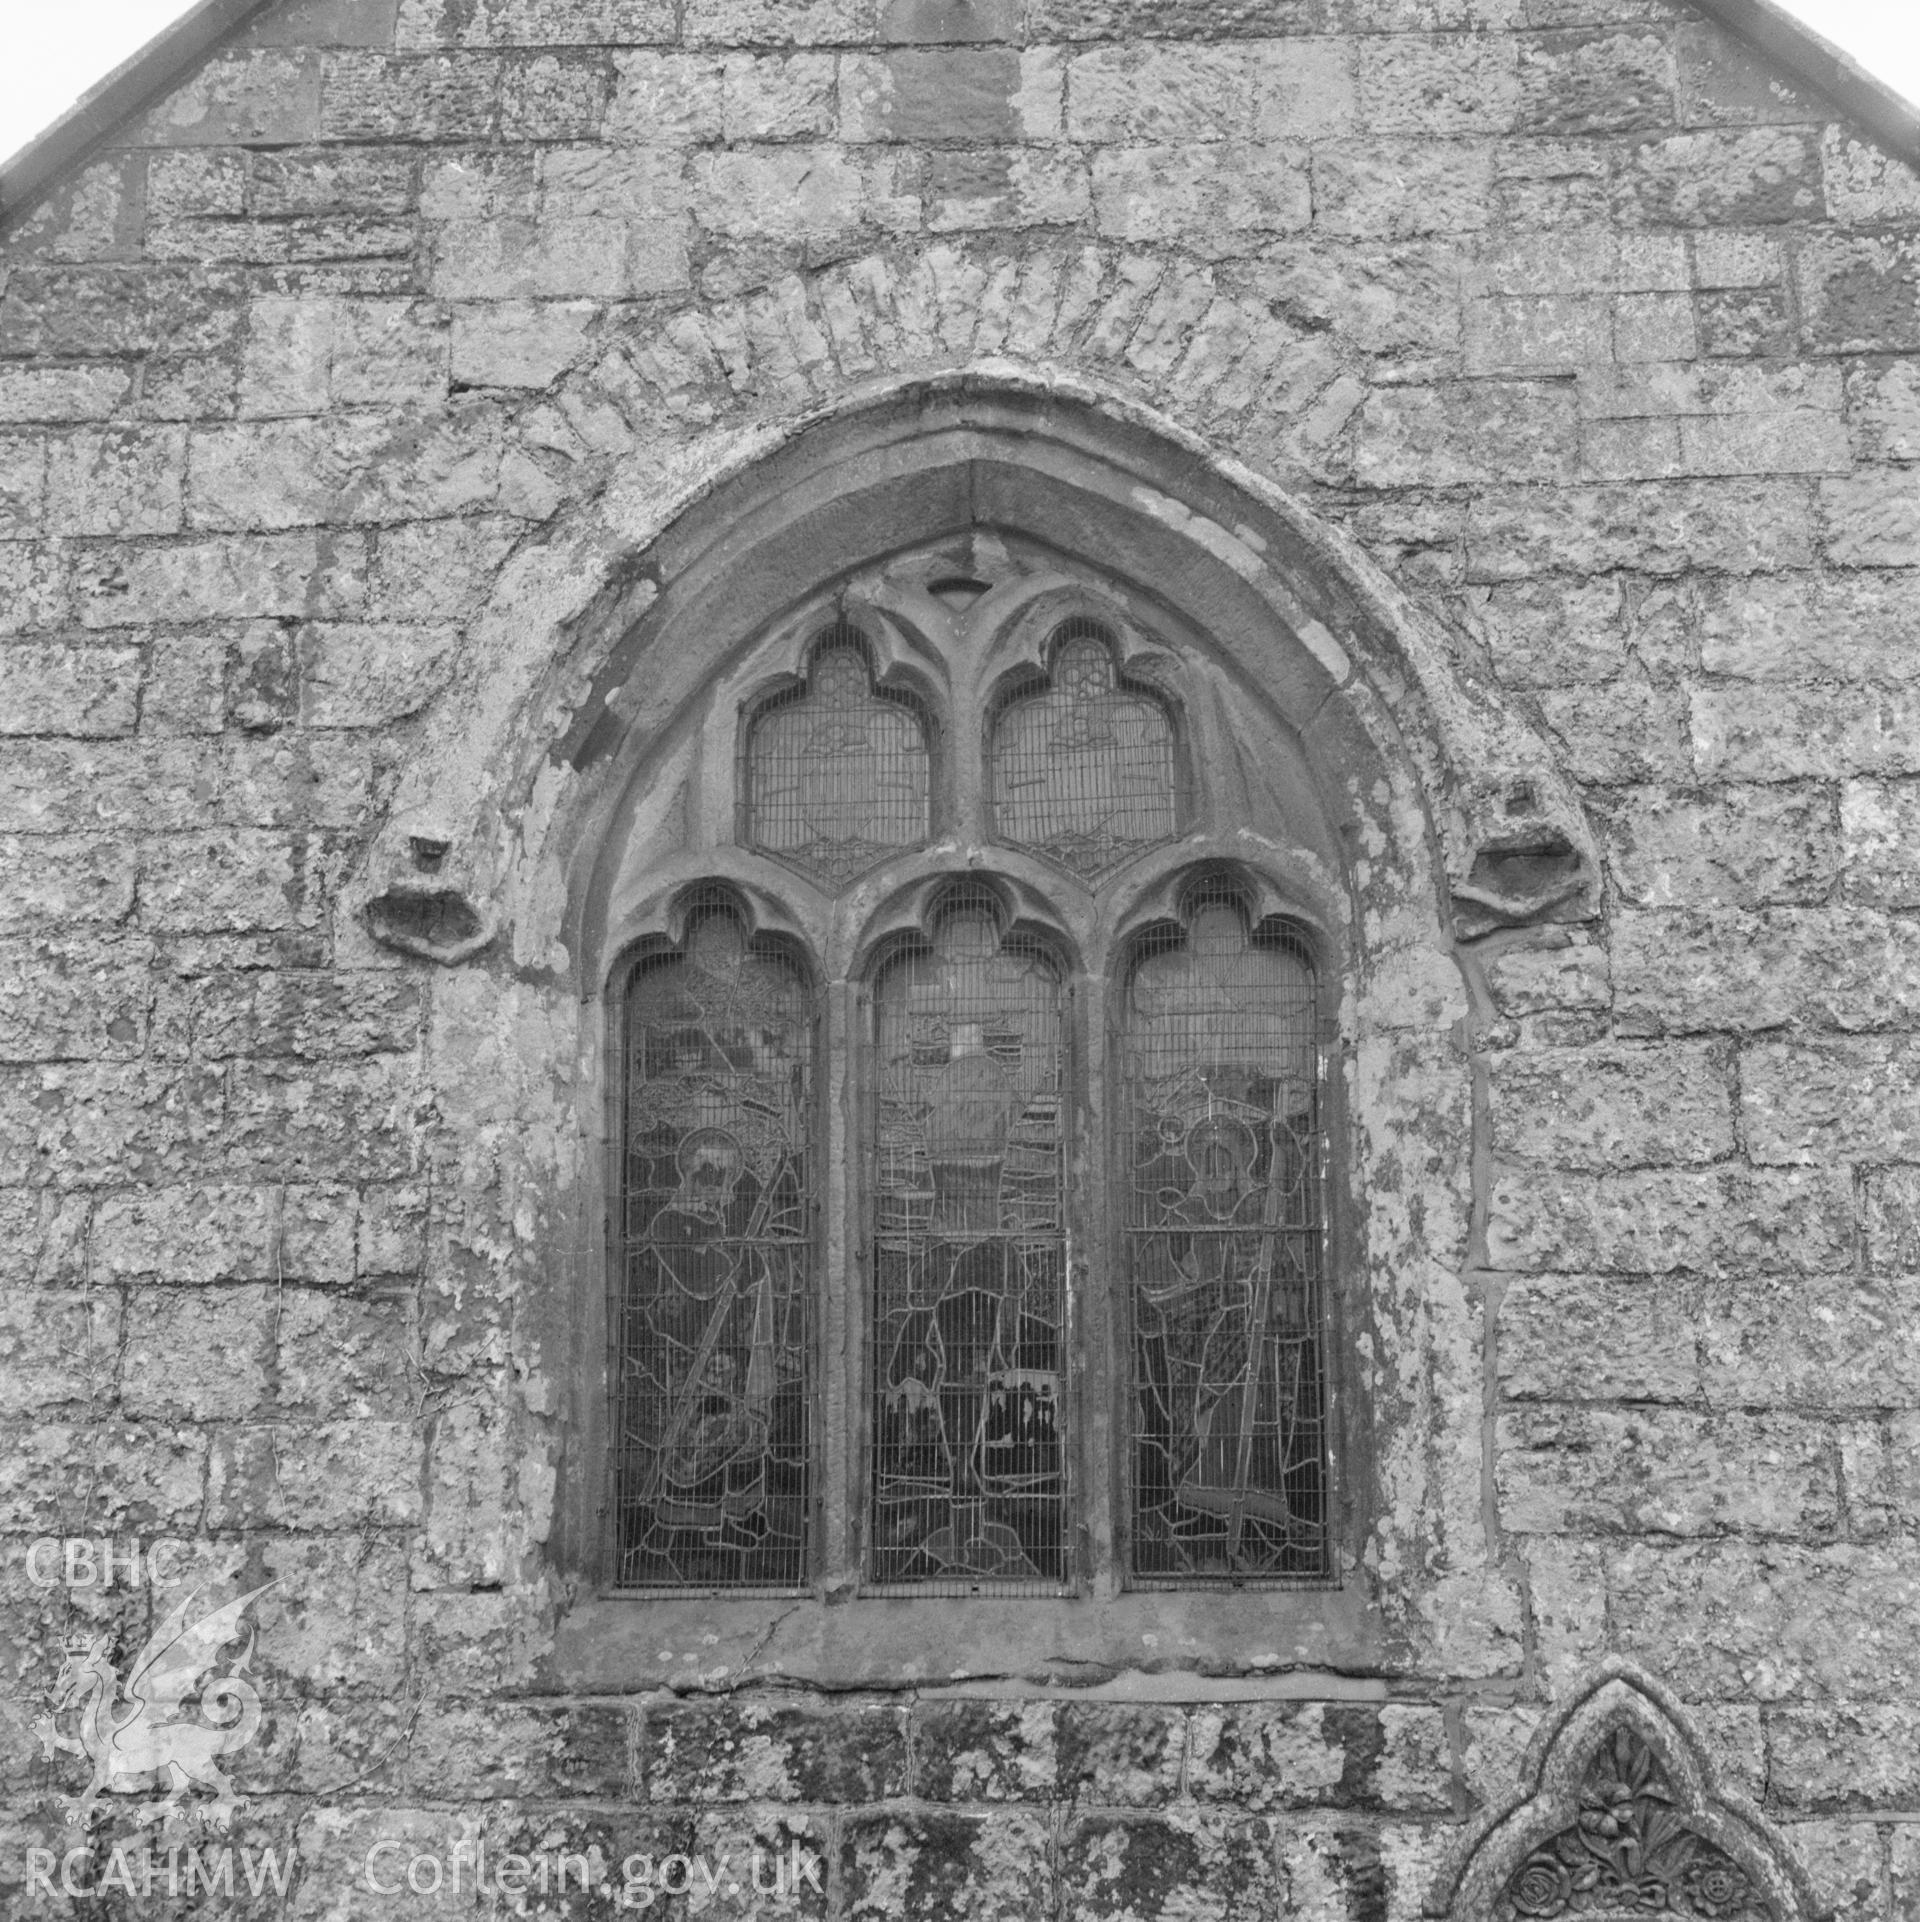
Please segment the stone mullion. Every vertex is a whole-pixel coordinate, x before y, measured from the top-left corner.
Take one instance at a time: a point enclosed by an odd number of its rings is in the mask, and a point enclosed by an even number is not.
[[[854,1177],[862,1136],[857,1065],[865,997],[857,983],[843,978],[829,984],[824,999],[825,1031],[821,1056],[826,1098],[818,1103],[823,1156],[820,1202],[823,1213],[819,1243],[817,1389],[819,1430],[814,1449],[820,1476],[819,1514],[822,1538],[815,1564],[817,1582],[830,1593],[860,1579],[858,1514],[864,1449],[865,1376],[863,1184]]]

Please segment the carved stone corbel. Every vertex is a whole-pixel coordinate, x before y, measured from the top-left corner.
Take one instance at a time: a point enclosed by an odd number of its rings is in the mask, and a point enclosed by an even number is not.
[[[451,827],[434,816],[416,814],[391,821],[375,843],[360,913],[372,938],[390,949],[444,965],[455,965],[485,950],[497,933],[496,919],[484,905],[488,894],[478,880],[473,852],[457,843]]]

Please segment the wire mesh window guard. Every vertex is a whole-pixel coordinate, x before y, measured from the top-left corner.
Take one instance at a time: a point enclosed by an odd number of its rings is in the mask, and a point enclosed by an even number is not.
[[[991,896],[963,888],[945,901],[932,939],[897,952],[875,980],[868,1097],[872,1143],[870,1464],[867,1575],[872,1588],[959,1595],[984,1587],[1056,1594],[1068,1580],[1069,1506],[1065,1444],[1064,982],[1047,952],[1001,934]]]
[[[1136,1587],[1253,1580],[1323,1581],[1331,1576],[1322,1292],[1325,1212],[1314,968],[1303,945],[1289,934],[1250,933],[1241,901],[1222,890],[1194,902],[1186,933],[1154,941],[1138,956],[1127,985],[1121,1046],[1127,1187],[1125,1239],[1131,1346],[1128,1578]]]
[[[1168,712],[1155,697],[1115,681],[1112,635],[1096,622],[1076,617],[1056,632],[1051,676],[1045,685],[1018,693],[1002,705],[994,718],[989,752],[994,823],[1001,837],[1048,853],[1081,875],[1092,876],[1173,835],[1177,827],[1175,738]]]
[[[866,648],[857,631],[842,623],[816,648],[805,685],[771,701],[754,719],[746,753],[745,837],[750,844],[788,861],[831,887],[849,881],[892,851],[921,844],[928,832],[929,761],[924,726],[912,704],[873,689]]]
[[[811,1145],[813,1000],[800,974],[776,952],[751,943],[733,909],[717,899],[693,911],[682,951],[642,959],[626,986],[621,1293],[615,1316],[617,1583],[634,1587],[793,1587],[809,1577],[814,1171]]]

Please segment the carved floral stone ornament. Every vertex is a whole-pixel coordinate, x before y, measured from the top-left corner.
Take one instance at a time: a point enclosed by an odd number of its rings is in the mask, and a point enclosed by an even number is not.
[[[1784,1844],[1754,1809],[1714,1785],[1711,1771],[1676,1702],[1646,1674],[1616,1661],[1597,1684],[1536,1736],[1523,1771],[1532,1791],[1475,1831],[1428,1901],[1427,1914],[1457,1922],[1554,1922],[1564,1917],[1603,1922],[1657,1914],[1698,1918],[1703,1922],[1810,1922],[1821,1913]]]

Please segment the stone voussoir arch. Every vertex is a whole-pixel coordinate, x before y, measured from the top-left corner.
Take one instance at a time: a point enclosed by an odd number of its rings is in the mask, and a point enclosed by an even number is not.
[[[1462,937],[1528,921],[1586,919],[1598,910],[1598,859],[1577,798],[1550,748],[1522,716],[1460,664],[1444,633],[1350,539],[1272,484],[1142,403],[1063,371],[997,361],[873,386],[776,425],[712,431],[672,475],[619,473],[506,563],[469,628],[459,681],[440,699],[352,892],[376,937],[423,957],[456,963],[486,947],[510,924],[521,964],[554,966],[568,930],[567,872],[606,808],[625,742],[646,742],[723,666],[730,638],[819,581],[807,571],[821,554],[843,572],[956,525],[1016,521],[1032,534],[1190,605],[1276,712],[1327,739],[1328,772],[1346,783],[1367,861],[1407,863],[1399,898],[1425,897],[1428,925]],[[707,622],[696,659],[686,645],[688,617]],[[680,641],[671,659],[648,648],[669,629]]]

